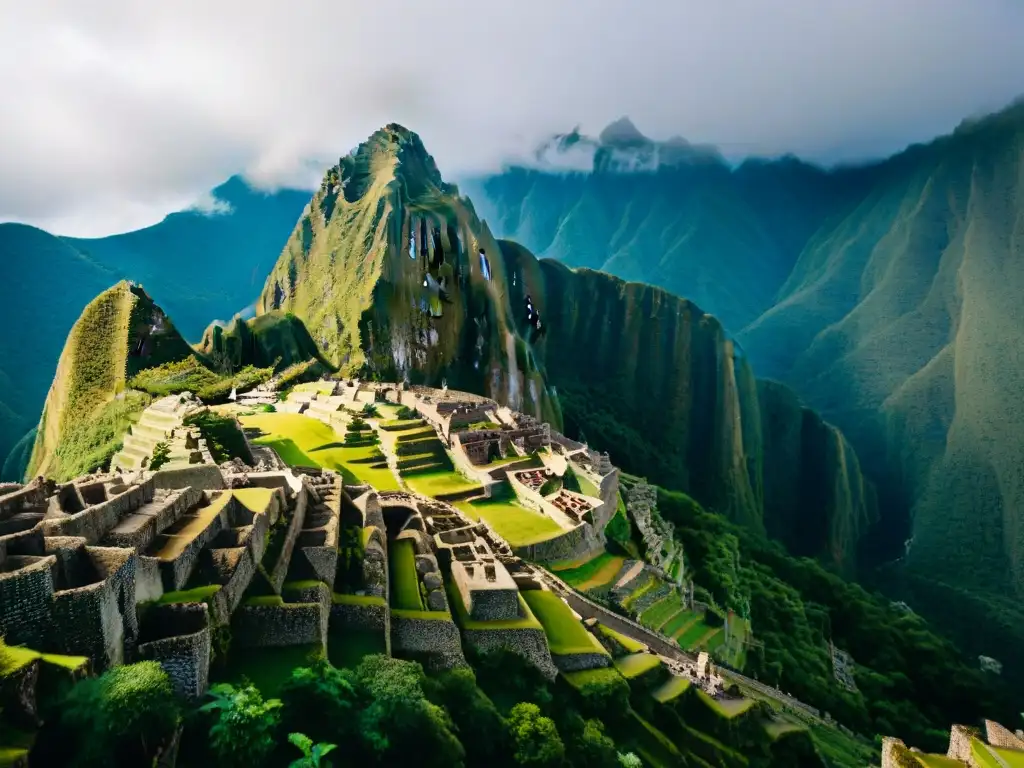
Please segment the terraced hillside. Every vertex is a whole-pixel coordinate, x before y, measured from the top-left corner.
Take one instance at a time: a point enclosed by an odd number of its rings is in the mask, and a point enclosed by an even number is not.
[[[45,475],[63,480],[85,473],[102,464],[113,454],[125,429],[150,400],[145,393],[126,389],[126,382],[144,368],[187,359],[192,351],[168,319],[141,288],[122,282],[96,297],[86,308],[69,335],[45,404],[28,470],[28,476]]]
[[[587,270],[572,271],[552,261],[537,261],[528,251],[509,242],[497,243],[458,190],[444,182],[416,134],[394,124],[377,133],[328,172],[267,281],[258,312],[288,311],[304,322],[325,358],[343,371],[482,392],[518,410],[530,413],[604,448],[622,468],[689,491],[705,503],[754,528],[803,531],[802,552],[825,555],[843,568],[852,567],[852,551],[861,532],[876,516],[874,493],[861,475],[856,456],[840,434],[775,388],[759,389],[752,369],[715,320],[691,303],[653,288]],[[528,317],[527,295],[541,318]]]

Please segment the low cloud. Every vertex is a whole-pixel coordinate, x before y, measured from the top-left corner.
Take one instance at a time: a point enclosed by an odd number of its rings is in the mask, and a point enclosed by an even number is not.
[[[532,157],[542,139],[577,125],[591,134],[626,113],[644,133],[662,141],[674,135],[719,146],[727,157],[793,153],[826,162],[874,157],[950,130],[966,115],[998,108],[1024,90],[1024,4],[1009,0],[785,0],[661,0],[626,4],[615,0],[433,0],[406,0],[292,4],[260,0],[181,0],[171,3],[0,0],[4,23],[0,29],[0,220],[27,221],[63,234],[100,235],[149,224],[188,206],[232,174],[242,173],[261,187],[312,185],[324,168],[386,122],[397,121],[419,132],[446,177],[498,169],[511,159]]]

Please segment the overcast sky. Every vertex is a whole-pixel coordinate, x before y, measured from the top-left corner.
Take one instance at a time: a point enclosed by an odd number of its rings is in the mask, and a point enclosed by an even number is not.
[[[390,0],[275,1],[0,0],[0,220],[28,221],[58,233],[92,237],[144,226],[201,198],[203,193],[237,172],[262,185],[308,185],[324,168],[385,122],[397,121],[420,133],[446,177],[496,168],[548,134],[580,124],[590,133],[626,113],[647,136],[663,139],[679,133],[692,141],[716,143],[728,157],[790,153],[827,162],[877,156],[951,130],[964,116],[1001,107],[1024,91],[1024,2],[1017,0]]]

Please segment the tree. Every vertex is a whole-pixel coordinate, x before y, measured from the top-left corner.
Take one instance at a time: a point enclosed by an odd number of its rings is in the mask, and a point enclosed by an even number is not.
[[[209,694],[213,700],[202,706],[201,711],[218,713],[218,718],[210,730],[210,746],[223,765],[250,768],[262,764],[270,754],[275,745],[274,732],[279,722],[281,701],[277,699],[264,700],[258,689],[251,685],[240,688],[227,684],[217,684],[210,689]]]
[[[494,768],[509,762],[508,730],[504,720],[491,700],[479,687],[474,673],[470,668],[460,667],[446,672],[431,680],[431,697],[445,707],[458,729],[459,738],[466,751],[467,762],[471,765],[485,765]]]
[[[618,759],[619,763],[622,768],[643,768],[642,760],[633,752],[626,753],[618,753]]]
[[[81,766],[125,766],[146,764],[152,761],[155,751],[171,739],[180,720],[180,710],[168,676],[155,660],[112,668],[97,678],[86,678],[72,687],[57,713],[56,723],[44,735],[39,751],[33,750],[33,764],[62,764],[68,759]]]
[[[605,734],[603,725],[599,720],[591,719],[586,721],[581,733],[573,741],[573,748],[571,752],[573,765],[589,768],[617,768],[619,762],[614,741]]]
[[[362,736],[373,757],[387,765],[413,765],[442,768],[454,768],[463,764],[465,750],[453,732],[451,720],[445,710],[427,700],[424,691],[425,675],[421,664],[378,655],[364,657],[355,671],[360,700],[364,707],[360,721]]]
[[[156,471],[170,460],[170,448],[167,442],[162,441],[155,444],[152,456],[149,462],[149,470]]]
[[[303,753],[303,757],[295,760],[290,764],[289,768],[330,768],[330,763],[323,761],[323,757],[336,748],[336,744],[320,743],[315,744],[309,737],[301,733],[294,732],[289,734],[289,742],[298,748]]]
[[[508,720],[511,733],[515,746],[514,756],[518,764],[525,766],[535,766],[539,768],[554,768],[563,762],[565,755],[565,748],[552,719],[542,715],[538,705],[522,701],[511,709]]]
[[[336,739],[345,743],[357,736],[356,724],[358,709],[356,688],[351,671],[337,669],[321,658],[310,667],[296,668],[281,690],[280,697],[282,704],[282,724],[287,732],[300,731],[315,740]]]

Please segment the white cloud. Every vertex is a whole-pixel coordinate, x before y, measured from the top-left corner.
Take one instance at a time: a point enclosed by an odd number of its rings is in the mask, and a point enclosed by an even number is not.
[[[227,201],[217,198],[213,192],[208,191],[201,194],[198,199],[189,206],[189,210],[197,211],[208,216],[213,216],[229,214],[233,211],[231,204]]]
[[[682,134],[692,141],[720,144],[726,155],[795,153],[828,161],[876,155],[951,129],[965,114],[997,108],[1024,90],[1024,4],[1008,0],[653,0],[625,3],[615,0],[414,0],[283,3],[270,0],[178,0],[172,3],[104,0],[0,0],[0,220],[29,221],[66,234],[97,235],[152,223],[241,170],[261,186],[312,184],[322,169],[386,122],[397,121],[419,132],[446,176],[498,168],[508,156],[525,156],[543,137],[579,124],[592,135],[624,113],[654,139]]]

